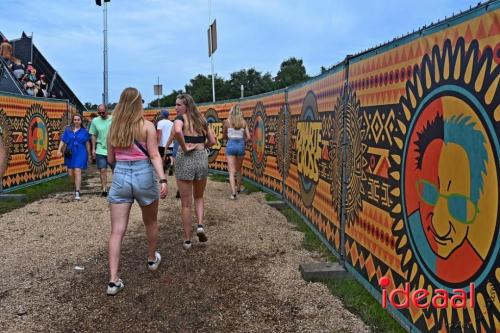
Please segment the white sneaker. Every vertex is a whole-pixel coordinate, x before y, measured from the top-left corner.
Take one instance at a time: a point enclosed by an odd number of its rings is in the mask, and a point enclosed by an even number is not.
[[[192,243],[189,239],[189,241],[184,241],[183,246],[185,250],[187,250],[191,249],[192,245]]]
[[[147,264],[150,271],[154,271],[158,269],[160,263],[162,258],[161,257],[160,253],[157,250],[155,253],[155,260],[153,261],[148,260]]]
[[[120,292],[124,287],[124,284],[122,280],[121,279],[117,279],[119,280],[115,282],[110,281],[107,288],[107,295],[113,296]]]
[[[75,200],[77,200],[77,201],[81,199],[80,194],[79,190],[78,192],[77,190],[75,193]]]
[[[197,236],[198,236],[199,242],[206,242],[208,239],[205,233],[205,231],[203,225],[198,224],[196,232]]]
[[[231,200],[236,200],[236,195],[235,194],[231,194],[230,197]]]

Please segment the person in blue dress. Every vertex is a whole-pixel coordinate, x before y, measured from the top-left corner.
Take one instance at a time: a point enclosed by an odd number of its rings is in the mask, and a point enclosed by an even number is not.
[[[90,154],[90,135],[86,128],[83,127],[82,120],[82,116],[79,114],[74,114],[71,125],[66,127],[61,139],[57,154],[58,158],[64,155],[64,165],[68,168],[68,173],[75,185],[75,200],[80,200],[80,190],[82,174],[82,170],[87,169],[87,165]]]

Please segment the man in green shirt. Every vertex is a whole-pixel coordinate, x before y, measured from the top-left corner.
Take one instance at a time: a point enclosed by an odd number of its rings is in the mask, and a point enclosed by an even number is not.
[[[106,197],[107,195],[107,166],[109,165],[113,170],[113,166],[108,164],[107,158],[107,138],[109,129],[111,124],[112,118],[107,112],[105,107],[102,103],[98,108],[99,117],[94,118],[91,123],[89,131],[91,135],[92,145],[92,158],[96,160],[96,164],[99,171],[102,188],[101,196]]]

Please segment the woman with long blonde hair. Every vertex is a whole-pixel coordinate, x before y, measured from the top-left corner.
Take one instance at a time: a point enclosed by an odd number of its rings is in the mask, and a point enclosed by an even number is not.
[[[174,124],[175,135],[180,147],[176,157],[175,175],[181,199],[181,213],[184,232],[184,240],[183,247],[188,251],[192,245],[191,239],[192,207],[193,197],[197,219],[197,225],[196,232],[199,242],[207,242],[204,224],[204,203],[203,196],[207,180],[208,172],[208,152],[205,150],[215,144],[215,136],[211,128],[204,117],[197,108],[192,97],[187,94],[181,94],[177,96],[175,108],[178,115],[175,119]]]
[[[141,93],[135,88],[126,88],[122,93],[119,101],[113,113],[113,121],[110,128],[107,142],[108,150],[108,162],[115,165],[112,182],[108,197],[111,215],[111,234],[109,240],[109,257],[110,279],[107,289],[107,295],[114,295],[123,289],[124,285],[118,274],[119,260],[122,240],[127,228],[131,206],[136,199],[141,209],[143,220],[146,230],[148,246],[147,265],[148,269],[153,271],[157,269],[161,260],[161,254],[157,251],[158,235],[158,227],[157,218],[159,197],[165,198],[167,194],[167,181],[163,170],[162,159],[159,153],[155,127],[151,122],[144,119]],[[153,169],[160,180],[156,180]],[[160,185],[160,191],[158,187],[158,181]]]
[[[230,200],[235,200],[240,192],[242,177],[241,171],[245,152],[245,142],[250,140],[250,133],[246,122],[240,109],[239,105],[233,105],[230,110],[229,117],[224,121],[223,132],[223,138],[227,140],[225,153],[227,158],[229,177],[231,190]]]

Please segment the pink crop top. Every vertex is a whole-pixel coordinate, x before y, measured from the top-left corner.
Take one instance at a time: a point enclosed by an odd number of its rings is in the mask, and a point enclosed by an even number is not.
[[[137,144],[132,144],[130,147],[126,148],[119,148],[115,147],[114,149],[115,153],[115,157],[117,161],[131,161],[146,160],[149,158],[135,145]],[[140,143],[146,150],[146,143],[144,142],[140,142]]]

